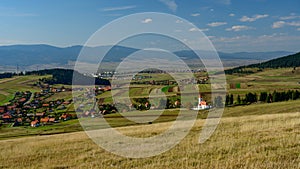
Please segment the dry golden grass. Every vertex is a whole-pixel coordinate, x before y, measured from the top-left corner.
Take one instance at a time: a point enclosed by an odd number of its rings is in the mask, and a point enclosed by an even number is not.
[[[211,138],[203,144],[198,144],[198,140],[204,120],[198,120],[187,137],[178,145],[169,151],[154,157],[142,159],[133,159],[120,157],[110,153],[100,148],[89,139],[84,132],[46,136],[41,136],[13,139],[0,141],[0,168],[102,168],[160,168],[164,169],[169,168],[252,168],[300,168],[300,113],[287,113],[285,114],[259,115],[255,116],[229,117],[222,119],[220,124]],[[171,122],[149,125],[122,127],[119,130],[129,135],[144,136],[149,136],[164,129],[169,126]]]

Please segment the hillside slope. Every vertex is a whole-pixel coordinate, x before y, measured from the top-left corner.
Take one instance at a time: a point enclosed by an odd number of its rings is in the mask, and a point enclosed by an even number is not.
[[[231,69],[225,71],[226,74],[239,73],[252,73],[244,69],[251,68],[257,68],[261,69],[268,68],[282,68],[295,67],[299,67],[300,65],[300,52],[295,54],[294,54],[278,58],[274,59],[264,62],[256,64],[252,64],[247,66],[242,66]]]
[[[110,153],[99,147],[82,132],[49,136],[40,136],[6,140],[0,141],[0,146],[1,150],[0,155],[0,168],[18,168],[22,166],[24,168],[100,168],[104,169],[113,168],[156,168],[160,169],[171,168],[180,168],[299,168],[299,134],[298,134],[300,123],[299,119],[300,113],[287,113],[285,114],[279,114],[256,116],[249,116],[229,118],[223,118],[215,132],[209,140],[203,144],[198,143],[199,136],[204,120],[197,120],[193,128],[186,138],[175,147],[169,151],[153,157],[139,159],[125,158]],[[148,137],[161,132],[171,126],[172,122],[157,124],[118,128],[118,131],[130,136],[143,137]]]
[[[267,68],[281,68],[292,67],[296,67],[300,66],[300,52],[292,55],[290,55],[283,57],[282,57],[268,61],[261,63],[257,64],[253,64],[246,67],[250,67]]]

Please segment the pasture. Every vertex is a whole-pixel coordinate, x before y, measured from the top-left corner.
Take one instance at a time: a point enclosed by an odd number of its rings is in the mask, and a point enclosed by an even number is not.
[[[202,144],[198,144],[198,139],[204,122],[203,118],[198,120],[187,137],[182,140],[179,144],[172,149],[157,156],[141,159],[124,158],[110,153],[99,147],[91,140],[87,136],[84,132],[78,132],[66,134],[61,134],[49,136],[41,136],[27,137],[0,141],[1,150],[0,155],[1,162],[0,167],[5,168],[16,168],[22,166],[26,168],[130,168],[187,168],[273,168],[299,168],[300,160],[299,152],[300,146],[299,140],[300,122],[299,120],[300,116],[299,111],[294,113],[270,114],[263,115],[232,117],[224,117],[218,127],[210,139]],[[118,130],[124,134],[136,137],[148,137],[161,132],[170,126],[169,122],[164,123],[125,127],[119,127]]]

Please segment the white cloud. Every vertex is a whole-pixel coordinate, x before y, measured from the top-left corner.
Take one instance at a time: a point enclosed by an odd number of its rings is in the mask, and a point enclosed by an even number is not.
[[[257,14],[258,15],[253,15],[252,17],[244,16],[241,18],[240,19],[241,22],[253,22],[259,19],[265,18],[269,16],[270,15],[266,14],[261,15]]]
[[[296,22],[291,22],[285,23],[290,26],[294,26],[299,27],[300,25],[300,21],[294,21]]]
[[[300,16],[284,16],[279,18],[281,20],[288,20],[300,18]]]
[[[200,13],[194,13],[192,14],[191,15],[191,16],[196,17],[196,16],[200,16]]]
[[[192,32],[199,31],[199,29],[195,28],[190,28],[189,31]]]
[[[251,37],[244,35],[240,35],[242,36],[230,37],[225,37],[213,38],[213,41],[216,42],[233,42],[243,40],[248,39]]]
[[[273,29],[285,27],[283,26],[294,26],[299,27],[300,25],[300,21],[287,22],[285,21],[276,21],[278,22],[274,22],[272,26]]]
[[[282,37],[287,36],[287,34],[285,33],[275,33],[271,34],[268,34],[270,35],[265,34],[258,37],[256,38],[261,39],[270,39]]]
[[[130,5],[132,6],[125,6],[113,7],[103,8],[102,11],[115,11],[126,10],[136,8],[136,6],[134,5]]]
[[[289,20],[296,19],[300,18],[300,16],[295,14],[296,13],[292,13],[288,16],[283,16],[278,19],[283,20]]]
[[[278,22],[274,22],[272,26],[272,28],[276,29],[274,28],[280,28],[284,26],[285,25],[285,21],[276,21]]]
[[[202,29],[199,30],[203,32],[209,31],[209,28],[204,28]]]
[[[214,22],[207,24],[207,25],[211,27],[216,27],[220,26],[225,25],[228,23],[226,22]]]
[[[183,21],[178,19],[179,20],[174,21],[177,23],[183,23]]]
[[[232,13],[228,15],[231,17],[234,17],[236,15]]]
[[[142,23],[146,23],[146,24],[151,22],[154,21],[150,18],[147,18],[143,20],[142,19]]]
[[[167,6],[168,8],[174,12],[176,12],[177,8],[177,4],[176,4],[175,0],[158,0]]]
[[[258,36],[240,35],[241,36],[227,37],[219,37],[211,38],[212,41],[217,50],[224,52],[233,52],[250,51],[248,52],[255,51],[255,52],[262,51],[274,51],[279,49],[289,51],[299,51],[299,44],[300,36],[290,35],[282,33],[273,34],[271,33],[272,34],[267,34]]]
[[[233,31],[237,32],[238,31],[242,31],[246,30],[255,29],[255,28],[243,25],[236,25],[234,26],[230,27],[232,28],[227,28],[226,31]]]

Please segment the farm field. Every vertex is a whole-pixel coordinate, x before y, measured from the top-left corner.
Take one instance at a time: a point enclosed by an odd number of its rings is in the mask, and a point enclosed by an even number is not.
[[[266,69],[261,72],[250,74],[242,74],[226,75],[227,85],[227,92],[233,95],[235,99],[239,94],[242,98],[249,92],[258,94],[261,92],[272,92],[276,91],[278,92],[282,91],[295,90],[300,90],[300,68],[297,68],[294,72],[292,68],[280,68],[276,69]],[[129,94],[132,98],[138,98],[145,97],[151,92],[155,89],[163,89],[166,87],[163,85],[157,85],[155,86],[142,84],[136,85],[136,84],[131,86]],[[210,84],[198,84],[198,88],[200,93],[204,95],[205,99],[210,100],[210,96],[209,94],[211,91]],[[163,80],[171,80],[171,78],[165,74],[160,75],[158,74],[149,74],[153,77]],[[111,102],[112,100],[110,92],[107,92],[97,96],[105,98],[105,102]],[[120,98],[125,97],[127,93],[122,93],[120,89],[116,89],[113,97],[117,96]],[[181,92],[187,94],[186,91],[177,91],[175,92],[166,92],[166,96],[173,96]],[[205,73],[201,72],[194,75],[201,78],[205,77]],[[240,88],[231,88],[231,85],[236,86],[234,85],[239,84]],[[144,82],[150,79],[142,79],[141,82]],[[143,76],[150,76],[144,73]],[[137,80],[133,81],[137,83]]]
[[[299,67],[293,74],[293,68],[281,68],[277,69],[267,69],[261,72],[253,73],[255,74],[243,75],[226,75],[228,87],[229,88],[229,85],[232,84],[240,83],[242,88],[238,89],[229,89],[230,94],[231,93],[236,94],[240,94],[242,95],[248,92],[273,92],[274,90],[281,91],[293,90],[300,89],[300,71]]]
[[[48,77],[50,76],[39,76],[31,75],[29,76],[18,76],[11,78],[4,79],[0,79],[0,105],[2,105],[6,103],[14,97],[15,92],[20,91],[27,91],[36,92],[41,90],[37,87],[34,87],[33,85],[38,79]]]

